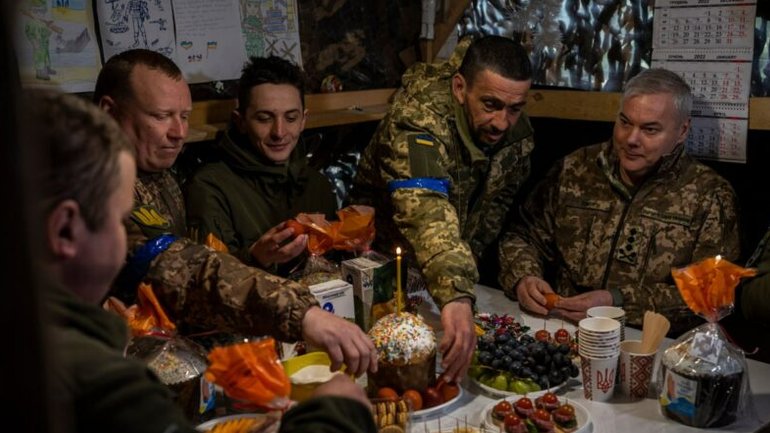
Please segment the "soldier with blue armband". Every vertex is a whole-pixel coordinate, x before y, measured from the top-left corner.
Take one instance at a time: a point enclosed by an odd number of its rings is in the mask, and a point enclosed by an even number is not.
[[[477,265],[487,247],[495,241],[515,195],[530,172],[530,154],[533,148],[532,129],[523,109],[531,83],[532,68],[527,53],[520,44],[508,38],[489,36],[472,41],[468,39],[461,41],[452,57],[442,64],[416,64],[404,74],[400,90],[362,157],[351,195],[354,203],[368,204],[376,208],[376,250],[393,251],[396,245],[405,248],[422,273],[433,298],[441,310],[444,335],[440,344],[446,376],[450,381],[462,379],[470,363],[476,340],[473,328],[472,305],[475,299],[474,286],[479,277]]]

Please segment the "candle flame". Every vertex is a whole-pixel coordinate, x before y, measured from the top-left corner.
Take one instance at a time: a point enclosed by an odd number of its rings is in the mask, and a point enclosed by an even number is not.
[[[397,255],[401,255],[401,248],[399,247],[396,248],[396,253]]]

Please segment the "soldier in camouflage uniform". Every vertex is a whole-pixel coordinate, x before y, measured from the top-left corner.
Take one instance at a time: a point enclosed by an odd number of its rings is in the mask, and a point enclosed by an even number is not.
[[[698,260],[718,254],[735,261],[740,253],[736,197],[729,183],[709,168],[693,159],[685,152],[684,145],[689,129],[692,98],[689,87],[676,73],[660,69],[643,71],[627,84],[611,141],[586,147],[567,156],[550,171],[546,178],[531,194],[522,209],[522,222],[505,235],[500,246],[501,271],[500,282],[508,295],[518,299],[523,309],[546,315],[544,293],[556,291],[564,297],[556,305],[556,313],[576,321],[583,317],[588,308],[599,305],[623,306],[629,324],[640,326],[645,310],[654,310],[666,315],[672,324],[672,334],[679,334],[697,324],[695,316],[687,309],[671,277],[671,268],[684,266]],[[548,264],[554,271],[553,286],[543,280]]]
[[[322,310],[305,286],[244,265],[235,257],[195,243],[187,238],[184,206],[180,187],[169,170],[182,148],[187,132],[187,121],[192,105],[189,89],[178,67],[163,55],[146,49],[128,50],[113,57],[105,64],[97,80],[94,99],[103,109],[112,114],[136,146],[138,173],[135,192],[136,203],[127,226],[130,253],[116,285],[124,300],[131,302],[139,282],[144,280],[152,284],[163,305],[179,325],[255,335],[269,334],[285,341],[302,339],[328,351],[335,368],[344,361],[350,371],[361,374],[369,368],[376,368],[376,353],[372,342],[356,325]]]
[[[531,170],[529,156],[533,148],[532,131],[528,118],[522,112],[530,85],[531,67],[525,50],[517,43],[507,38],[492,36],[473,41],[463,40],[449,61],[441,64],[417,64],[403,75],[403,85],[362,157],[352,191],[353,202],[375,206],[377,237],[374,248],[393,252],[396,245],[405,248],[424,276],[429,290],[441,310],[444,335],[440,348],[448,377],[459,379],[464,375],[475,345],[472,322],[472,303],[475,299],[474,286],[478,279],[477,263],[485,249],[495,240],[515,194]]]

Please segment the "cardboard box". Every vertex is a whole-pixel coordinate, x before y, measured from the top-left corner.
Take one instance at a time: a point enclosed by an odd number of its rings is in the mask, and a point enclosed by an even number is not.
[[[343,279],[353,286],[355,315],[357,319],[356,323],[366,332],[371,328],[372,324],[371,316],[374,293],[374,275],[377,270],[382,264],[364,257],[360,257],[354,259],[346,260],[341,263],[341,270]]]
[[[310,291],[316,298],[323,309],[336,315],[347,319],[353,322],[356,322],[353,291],[353,286],[345,281],[339,279],[335,279],[318,284],[309,286]]]

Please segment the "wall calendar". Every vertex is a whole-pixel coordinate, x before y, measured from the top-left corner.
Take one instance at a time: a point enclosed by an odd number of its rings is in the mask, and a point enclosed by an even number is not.
[[[689,153],[699,158],[746,163],[746,145],[753,47],[754,22],[756,11],[756,1],[716,0],[658,0],[655,5],[655,23],[653,29],[653,44],[652,67],[662,67],[678,73],[689,83],[694,95],[691,130],[686,146]]]

